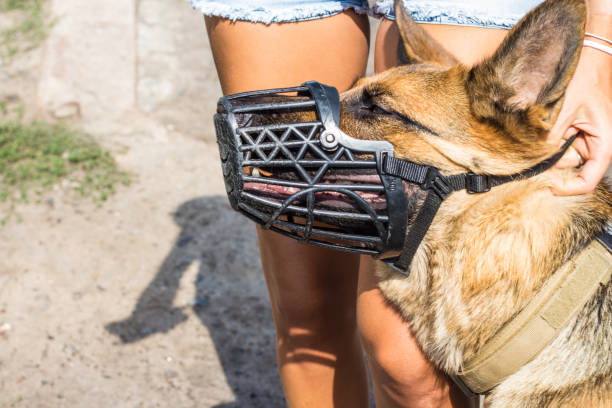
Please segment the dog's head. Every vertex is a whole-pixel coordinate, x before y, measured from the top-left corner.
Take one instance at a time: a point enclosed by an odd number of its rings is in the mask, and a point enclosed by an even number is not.
[[[566,88],[572,76],[580,54],[586,15],[584,2],[579,0],[549,0],[531,12],[511,30],[493,56],[472,67],[462,65],[407,15],[399,0],[395,2],[396,20],[403,42],[402,57],[406,64],[359,81],[355,87],[343,94],[341,128],[353,137],[367,139],[385,139],[393,144],[398,157],[437,167],[448,173],[472,172],[494,174],[511,174],[537,163],[559,148],[546,142],[546,137],[560,110]]]
[[[547,143],[547,135],[559,113],[565,92],[579,59],[586,16],[584,2],[579,0],[549,0],[539,6],[516,25],[493,55],[473,67],[463,65],[412,21],[396,0],[396,13],[405,64],[359,82],[341,95],[340,128],[356,139],[385,140],[392,145],[396,157],[436,168],[445,175],[468,173],[496,175],[514,175],[551,156],[560,147]],[[224,100],[233,116],[234,124],[243,130],[235,156],[247,158],[225,169],[228,189],[235,205],[247,196],[240,192],[244,189],[259,207],[248,214],[271,226],[285,210],[297,216],[320,214],[313,220],[339,225],[334,218],[339,212],[351,214],[350,228],[361,228],[363,218],[367,224],[380,215],[397,214],[408,215],[397,222],[410,224],[426,193],[417,184],[405,183],[406,204],[399,210],[387,206],[388,191],[399,191],[371,165],[350,166],[336,161],[355,161],[353,155],[344,156],[344,149],[326,149],[316,130],[314,101],[303,95],[290,96],[284,91],[272,90],[232,96]],[[513,231],[498,249],[507,248],[513,241],[528,242],[546,225],[560,232],[575,214],[570,211],[560,212],[552,204],[551,194],[541,176],[497,187],[486,194],[469,195],[464,191],[451,194],[440,208],[421,248],[428,248],[428,241],[472,242],[476,236],[485,248],[471,247],[469,251],[496,251],[490,244],[505,231]],[[463,217],[473,224],[475,213],[482,228],[464,228]],[[357,159],[366,162],[372,150],[355,150]],[[392,228],[385,230],[375,225],[383,243]],[[234,131],[222,132],[235,148]],[[602,205],[600,221],[610,212],[609,206]],[[434,251],[420,250],[419,259],[424,260]],[[289,101],[284,109],[273,109],[279,101]],[[233,107],[232,103],[252,105],[257,109]],[[294,222],[285,228],[295,228],[298,238],[302,232]],[[451,248],[447,253],[466,252],[467,248]],[[400,239],[404,236],[395,223],[393,230]],[[521,207],[525,199],[539,204]],[[296,123],[309,128],[297,133]],[[228,160],[228,154],[222,150],[222,160]],[[353,210],[361,211],[358,217],[351,215]],[[389,151],[388,143],[377,143]],[[377,155],[378,167],[384,155]],[[558,214],[554,220],[548,220],[550,214]],[[311,219],[304,230],[311,230]],[[289,208],[292,203],[303,207]],[[226,112],[224,104],[218,113]],[[483,257],[473,256],[477,263]]]

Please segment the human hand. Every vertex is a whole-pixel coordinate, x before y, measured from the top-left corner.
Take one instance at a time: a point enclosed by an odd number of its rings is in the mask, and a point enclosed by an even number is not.
[[[584,47],[575,74],[567,89],[564,103],[556,122],[549,134],[548,141],[558,144],[561,139],[566,139],[579,132],[578,137],[566,154],[556,165],[560,168],[570,168],[583,166],[575,176],[570,178],[563,178],[559,175],[553,176],[551,180],[551,188],[554,193],[560,195],[584,194],[592,192],[603,176],[610,165],[612,158],[612,56],[597,50]]]

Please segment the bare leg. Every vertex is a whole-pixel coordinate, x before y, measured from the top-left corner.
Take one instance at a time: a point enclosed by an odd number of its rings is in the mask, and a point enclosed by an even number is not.
[[[345,407],[356,408],[368,406],[367,382],[360,344],[356,329],[356,300],[359,257],[302,244],[278,234],[262,230],[258,231],[263,266],[268,286],[277,333],[277,353],[280,372],[289,407]],[[295,23],[265,25],[245,22],[231,23],[225,19],[207,18],[206,23],[211,45],[223,91],[227,94],[247,90],[297,85],[308,80],[317,80],[344,90],[365,72],[368,49],[368,19],[347,11],[327,18]]]
[[[223,90],[227,94],[248,90],[284,86],[294,86],[308,80],[317,80],[336,87],[341,91],[346,89],[365,72],[369,45],[369,24],[365,16],[358,16],[350,10],[330,17],[294,23],[274,24],[267,25],[240,21],[232,23],[224,19],[206,17],[206,24],[217,69]]]
[[[375,399],[377,408],[405,408],[409,407],[420,408],[438,408],[465,407],[467,402],[459,390],[457,390],[445,375],[437,371],[422,353],[407,324],[400,316],[385,300],[377,285],[377,281],[373,273],[374,259],[364,257],[361,261],[358,304],[358,324],[365,350],[367,355],[374,388]]]
[[[467,401],[446,375],[436,370],[423,354],[411,333],[408,325],[393,308],[388,305],[377,285],[377,281],[374,275],[374,261],[365,257],[361,260],[357,312],[359,329],[366,352],[372,377],[377,408],[405,407],[430,408],[467,407]],[[423,25],[428,32],[464,63],[470,65],[492,53],[506,35],[507,31],[468,27],[429,25]],[[383,20],[380,25],[376,41],[375,56],[375,70],[379,72],[396,65],[397,61],[396,55],[399,36],[396,26],[389,20]]]

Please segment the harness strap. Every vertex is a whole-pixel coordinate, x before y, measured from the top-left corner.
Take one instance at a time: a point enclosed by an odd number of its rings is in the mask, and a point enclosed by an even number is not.
[[[607,247],[601,244],[599,238],[594,240],[564,267],[555,272],[542,286],[533,299],[513,318],[478,350],[477,354],[467,360],[458,376],[474,393],[485,393],[535,358],[577,315],[600,287],[607,284],[612,274],[612,257]]]
[[[468,193],[474,194],[487,192],[493,187],[510,182],[525,179],[539,174],[551,168],[565,153],[577,136],[577,134],[567,140],[557,153],[532,167],[511,175],[492,175],[468,173],[446,176],[441,175],[438,169],[431,166],[423,165],[389,156],[385,157],[382,168],[386,174],[398,177],[408,182],[417,184],[424,190],[428,191],[426,198],[417,215],[410,230],[408,232],[400,256],[394,260],[385,260],[389,264],[393,261],[393,266],[402,273],[407,274],[413,258],[432,222],[443,200],[454,191],[466,189]]]

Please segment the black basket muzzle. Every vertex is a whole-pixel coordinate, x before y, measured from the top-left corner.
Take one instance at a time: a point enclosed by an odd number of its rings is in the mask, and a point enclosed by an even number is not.
[[[299,87],[247,92],[220,98],[215,123],[227,193],[232,207],[267,229],[316,245],[380,257],[396,253],[402,249],[407,226],[407,202],[402,181],[398,177],[384,174],[381,169],[385,158],[393,156],[393,146],[385,141],[369,141],[352,138],[339,129],[340,113],[339,95],[336,89],[316,82],[308,82]]]

